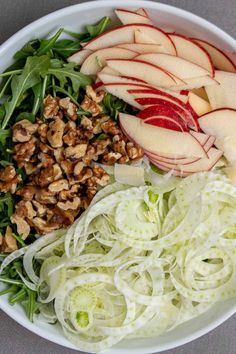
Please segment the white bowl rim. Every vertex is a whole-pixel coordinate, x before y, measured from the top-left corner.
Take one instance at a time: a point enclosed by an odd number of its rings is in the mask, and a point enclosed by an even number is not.
[[[24,36],[32,30],[36,31],[40,27],[52,19],[60,18],[63,14],[66,15],[73,13],[78,9],[84,10],[88,10],[95,7],[100,8],[104,7],[113,8],[115,4],[107,0],[97,0],[69,6],[50,13],[32,22],[18,31],[2,44],[0,46],[0,56],[7,52],[13,43],[24,38]],[[217,37],[221,38],[231,46],[236,48],[236,40],[230,35],[209,21],[192,13],[174,6],[164,4],[152,1],[142,0],[126,0],[123,7],[142,7],[150,9],[159,9],[175,15],[179,15],[215,33]],[[209,324],[189,335],[183,339],[178,339],[165,344],[158,345],[158,349],[155,345],[147,348],[148,352],[144,352],[142,348],[127,349],[128,352],[134,354],[155,353],[175,348],[188,343],[208,333],[224,322],[236,313],[236,302],[235,305],[227,311],[221,317],[216,319]],[[17,314],[14,308],[0,298],[0,309],[4,311],[11,318],[25,328],[41,337],[64,347],[76,350],[79,350],[72,345],[65,345],[64,338],[58,340],[58,337],[52,335],[45,330],[30,322],[27,318]],[[112,348],[112,353],[115,354],[125,353],[123,349]]]

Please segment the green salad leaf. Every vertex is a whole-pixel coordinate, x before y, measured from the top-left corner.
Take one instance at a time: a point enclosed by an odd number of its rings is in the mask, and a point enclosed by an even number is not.
[[[5,108],[6,112],[4,118],[2,122],[2,129],[6,128],[7,125],[19,101],[29,88],[31,88],[40,82],[41,78],[45,76],[48,70],[50,62],[49,58],[46,54],[45,56],[38,57],[36,56],[27,58],[26,64],[22,72],[18,77],[18,75],[14,76],[11,82],[12,96],[11,100],[5,103]]]
[[[88,32],[91,37],[93,38],[101,34],[106,30],[108,26],[111,22],[111,19],[108,17],[106,16],[102,18],[98,23],[94,25],[90,25],[86,26]]]
[[[56,34],[48,39],[43,39],[40,41],[40,45],[37,51],[36,52],[37,55],[40,56],[49,52],[53,47],[63,31],[63,28],[61,28],[55,33]]]
[[[92,79],[88,76],[83,74],[78,71],[78,67],[73,63],[67,63],[69,64],[64,64],[62,68],[50,68],[48,72],[53,75],[59,80],[61,89],[62,87],[63,89],[68,82],[68,78],[69,79],[72,85],[73,90],[78,92],[80,87],[82,86],[83,87],[92,83]]]
[[[69,39],[62,39],[58,41],[57,41],[52,48],[53,52],[63,57],[63,58],[67,58],[68,57],[81,48],[80,42]]]

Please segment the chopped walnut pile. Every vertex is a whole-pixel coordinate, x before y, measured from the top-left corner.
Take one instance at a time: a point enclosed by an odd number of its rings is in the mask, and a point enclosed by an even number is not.
[[[44,100],[44,122],[39,120],[34,125],[25,119],[13,125],[13,139],[14,143],[13,158],[17,166],[25,170],[27,177],[24,185],[16,190],[17,185],[21,180],[13,166],[9,166],[0,172],[0,191],[15,193],[19,199],[15,207],[15,212],[11,218],[11,222],[15,224],[18,233],[25,239],[29,234],[31,230],[35,230],[39,234],[44,234],[62,227],[67,227],[73,223],[75,218],[87,207],[98,190],[109,182],[109,176],[98,163],[110,165],[117,163],[124,163],[141,158],[143,154],[142,150],[127,139],[116,122],[102,114],[102,108],[99,104],[105,96],[105,92],[101,91],[97,93],[89,86],[86,90],[86,95],[81,105],[84,110],[90,113],[91,117],[82,116],[82,118],[77,117],[77,106],[68,97],[61,99],[57,97],[47,96]]]

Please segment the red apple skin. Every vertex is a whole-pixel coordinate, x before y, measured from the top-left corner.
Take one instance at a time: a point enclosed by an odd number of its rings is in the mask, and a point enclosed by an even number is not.
[[[234,63],[232,59],[222,50],[211,43],[205,40],[197,38],[190,38],[194,41],[198,41],[196,42],[200,45],[198,42],[199,41],[205,43],[221,53],[231,64],[234,68],[235,71],[233,72],[236,72],[236,63]],[[207,51],[205,48],[204,49]]]
[[[169,163],[162,162],[155,158],[151,157],[149,157],[150,161],[158,167],[164,171],[173,171],[174,174],[177,175],[184,177],[185,177],[194,173],[200,172],[202,172],[198,170],[194,171],[189,171],[188,168],[189,168],[188,165],[193,165],[194,167],[195,162],[194,162],[191,164],[183,165],[182,163],[178,165],[174,166],[173,164]],[[221,154],[218,155],[217,160],[211,161],[211,165],[209,165],[207,169],[204,169],[204,171],[210,171],[220,158],[223,155]]]
[[[149,16],[145,16],[130,10],[125,9],[121,8],[118,8],[115,10],[119,11],[131,13],[142,17],[146,18]]]
[[[143,121],[147,124],[148,124],[161,127],[167,129],[183,132],[184,131],[181,125],[177,123],[174,119],[168,119],[168,117],[150,117],[146,119]]]
[[[180,105],[184,107],[184,103],[179,99],[166,92],[162,91],[161,90],[156,88],[151,89],[145,88],[147,89],[131,89],[127,91],[132,94],[133,93],[140,93],[151,94],[155,94],[163,96],[168,98],[174,101]]]
[[[146,65],[149,66],[153,67],[159,70],[160,71],[164,72],[171,80],[172,78],[173,83],[177,84],[177,83],[174,78],[175,78],[175,76],[171,74],[167,71],[160,67],[154,64],[147,62],[143,60],[135,59],[127,59],[119,58],[117,59],[107,59],[108,67],[109,65],[109,61],[113,61],[115,60],[119,61],[124,62],[124,63],[128,61],[129,62],[141,63]],[[182,79],[178,78],[176,79],[183,81],[183,83],[185,83]]]
[[[145,15],[142,16],[144,16],[148,18],[149,18],[147,11],[143,8],[141,8],[138,10],[142,10]],[[138,13],[138,14],[142,15],[139,13]],[[136,11],[136,13],[137,13],[137,12]]]
[[[179,37],[184,38],[184,39],[194,43],[196,45],[205,53],[208,58],[209,61],[211,65],[211,76],[214,77],[215,73],[213,62],[211,57],[205,48],[203,48],[200,44],[195,42],[193,39],[188,37],[181,34],[173,33],[174,35]]]
[[[153,106],[150,106],[145,109],[137,114],[137,117],[144,119],[150,118],[152,117],[165,116],[172,119],[176,122],[177,125],[181,127],[181,131],[189,131],[189,128],[188,128],[186,123],[180,115],[172,108],[168,106],[162,105],[157,105]],[[170,127],[167,129],[171,129]]]
[[[189,127],[197,131],[199,130],[198,125],[196,121],[189,110],[184,106],[182,102],[181,102],[183,107],[185,107],[185,108],[182,109],[174,103],[163,99],[151,97],[146,97],[148,98],[136,98],[135,101],[140,104],[143,105],[151,106],[152,107],[156,105],[161,105],[166,106],[171,108],[181,115],[184,120]],[[148,109],[149,107],[145,108]]]
[[[118,30],[123,27],[132,26],[137,26],[137,24],[127,24],[128,25],[123,25],[115,28],[103,33],[87,42],[83,47],[84,48],[85,48],[90,44],[96,40],[97,38],[101,37],[105,34],[107,33],[111,33],[117,30]],[[138,24],[140,26],[144,26],[153,28],[158,31],[161,32],[166,36],[167,36],[172,45],[175,50],[175,54],[177,54],[175,46],[173,42],[166,32],[165,32],[161,29],[155,26],[148,24]]]

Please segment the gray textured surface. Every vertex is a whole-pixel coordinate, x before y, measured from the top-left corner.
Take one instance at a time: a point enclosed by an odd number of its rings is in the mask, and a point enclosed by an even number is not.
[[[0,0],[0,44],[18,30],[34,20],[57,9],[84,1],[68,0]],[[0,354],[4,354],[8,353],[15,354],[72,354],[76,352],[68,350],[46,341],[29,332],[20,326],[2,312],[0,312]],[[236,0],[167,0],[162,2],[185,9],[201,16],[213,22],[232,35],[236,38]],[[162,352],[165,354],[198,354],[202,353],[209,354],[236,354],[236,316],[235,316],[219,327],[215,330],[199,339],[186,345],[170,351]]]

